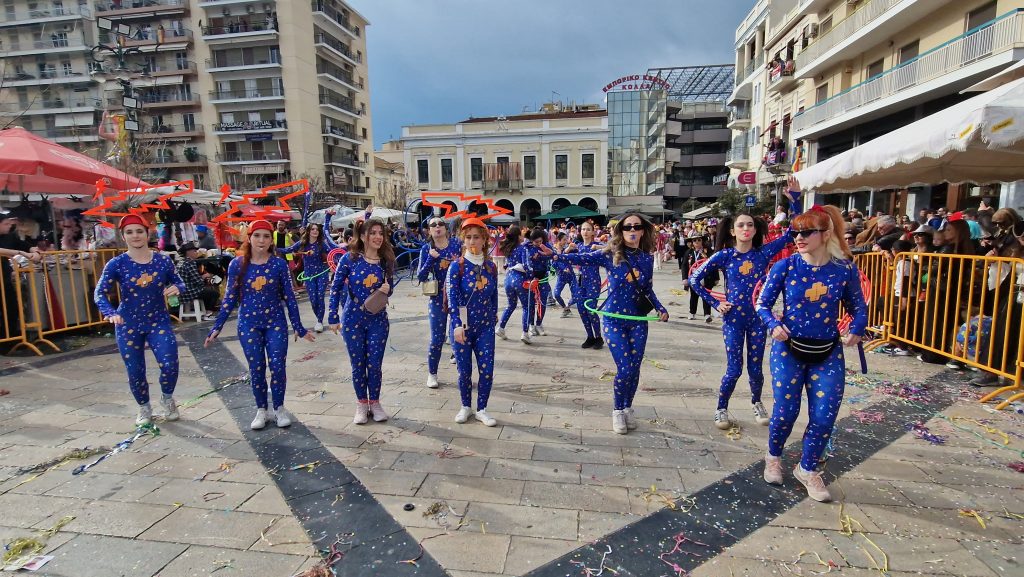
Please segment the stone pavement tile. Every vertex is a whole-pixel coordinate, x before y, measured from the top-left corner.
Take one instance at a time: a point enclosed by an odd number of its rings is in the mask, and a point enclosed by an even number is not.
[[[807,552],[809,556],[801,558],[803,563],[818,563],[813,553],[818,553],[824,560],[834,556],[832,544],[825,536],[821,530],[773,526],[761,528],[730,547],[728,551],[731,556],[755,559],[765,558],[792,562],[803,552]]]
[[[73,441],[85,434],[79,431],[71,431],[61,428],[49,426],[51,427],[23,427],[0,436],[0,444],[9,445],[35,446],[44,447],[57,447],[65,443]]]
[[[350,468],[357,467],[371,469],[377,468],[382,469],[388,469],[402,453],[393,451],[388,451],[369,448],[350,448],[331,446],[326,447],[341,463]]]
[[[310,431],[319,439],[322,444],[328,447],[333,447],[354,448],[364,444],[374,432],[367,429],[353,430],[336,430],[319,426],[309,422],[305,422]]]
[[[944,509],[916,507],[889,507],[873,505],[865,505],[861,507],[870,518],[887,533],[899,536],[967,540],[1008,541],[1019,539],[1020,525],[1000,523],[998,517],[985,519],[988,515],[979,511],[987,525],[983,529],[975,518],[963,516]]]
[[[710,485],[721,481],[731,473],[725,470],[694,469],[684,468],[679,468],[678,472],[687,493],[694,493]]]
[[[616,513],[630,513],[630,501],[627,489],[623,487],[537,482],[527,482],[522,495],[521,504],[540,507],[573,508],[588,511],[598,511]]]
[[[435,452],[443,450],[446,444],[451,443],[453,436],[438,437],[416,434],[399,429],[390,429],[383,431],[375,431],[361,447],[401,452],[407,451],[412,452]],[[365,426],[375,428],[380,427],[369,425]]]
[[[575,536],[577,532],[579,511],[572,509],[563,509],[517,505],[471,502],[464,518],[466,523],[459,531],[515,535],[551,539],[561,539],[567,536]]]
[[[802,501],[795,506],[774,519],[768,525],[775,526],[838,531],[842,529],[840,518],[841,512],[860,523],[863,531],[869,533],[877,533],[883,531],[866,513],[863,506],[847,502],[841,506],[838,502],[823,504],[808,500]]]
[[[610,428],[610,417],[601,415],[561,414],[546,414],[542,416],[541,427],[556,429],[562,428],[575,429],[606,430]]]
[[[36,523],[35,528],[44,529],[52,526],[64,516],[72,516],[76,518],[64,527],[66,531],[129,538],[136,537],[170,514],[175,507],[126,502],[76,499],[73,505],[55,513],[45,520]]]
[[[470,456],[455,449],[449,453],[452,457],[442,457],[437,454],[429,454],[406,452],[401,454],[391,467],[392,469],[427,473],[436,473],[467,476],[481,476],[487,466],[487,458]]]
[[[254,551],[309,556],[317,555],[316,551],[301,524],[296,518],[289,516],[281,517],[266,530],[263,537],[259,538],[248,550]]]
[[[535,444],[531,442],[466,438],[458,438],[453,440],[450,446],[453,450],[466,451],[478,456],[509,459],[530,459],[534,451]]]
[[[71,415],[77,416],[82,415],[91,416],[104,416],[122,418],[124,417],[126,410],[134,409],[134,407],[130,407],[127,402],[123,404],[115,403],[94,403],[73,411]],[[153,405],[157,404],[154,400]]]
[[[850,471],[844,474],[844,478],[857,479],[869,479],[929,482],[929,477],[917,463],[903,461],[872,458],[863,462]]]
[[[33,478],[34,474],[19,474],[17,468],[5,468],[0,474],[0,478],[7,479],[0,484],[0,494],[10,492],[17,494],[36,495],[41,495],[55,488],[68,481],[72,476],[68,470],[58,470],[48,471],[37,477]]]
[[[445,570],[463,570],[490,573],[498,573],[503,570],[512,537],[506,535],[484,534],[459,531],[445,534],[442,530],[412,527],[408,530],[416,540],[430,539],[423,541],[423,547]]]
[[[33,446],[14,445],[6,448],[0,451],[0,460],[5,466],[16,467],[30,467],[64,456],[69,450],[65,448]]]
[[[201,478],[205,473],[210,472],[204,479],[208,480],[236,483],[244,483],[260,485],[273,485],[273,480],[262,464],[257,461],[239,461],[224,459],[211,469],[201,472],[194,476],[188,477],[182,476],[178,478],[194,479]],[[227,465],[227,471],[220,470],[222,465]]]
[[[931,445],[924,441],[919,440],[914,444],[892,444],[878,451],[873,458],[887,460],[894,460],[920,462],[936,464],[950,464],[957,465],[962,463],[964,458],[964,452],[938,445]]]
[[[222,573],[240,575],[251,575],[282,576],[293,575],[298,572],[300,566],[307,561],[308,557],[300,555],[229,550],[192,545],[159,572],[159,577],[205,577],[211,575],[220,575],[223,571],[216,569],[229,564]]]
[[[138,499],[139,502],[170,505],[182,504],[191,507],[224,510],[231,510],[235,509],[245,502],[259,490],[259,486],[251,484],[229,483],[209,480],[201,481],[178,479],[164,479],[168,482],[154,491]]]
[[[0,495],[0,510],[2,514],[0,521],[4,526],[21,527],[33,527],[56,513],[68,510],[82,502],[75,499],[41,495],[30,495],[11,493]]]
[[[583,545],[576,541],[548,538],[544,539],[520,536],[513,536],[505,563],[504,572],[510,575],[523,575],[532,570]]]
[[[166,565],[185,551],[187,545],[175,543],[159,543],[96,535],[80,535],[50,553],[56,557],[46,565],[42,573],[49,577],[81,577],[148,576],[156,574]]]
[[[302,400],[293,395],[285,401],[287,408],[295,414],[310,415],[321,415],[333,407],[336,403],[329,402],[312,395],[307,395],[302,398],[307,399],[317,399],[315,400]]]
[[[452,475],[429,474],[416,494],[417,497],[493,503],[519,504],[523,494],[525,482],[516,480],[494,479],[483,477],[468,477]]]
[[[244,550],[253,545],[260,537],[260,532],[279,516],[232,511],[223,511],[180,507],[161,521],[138,537],[142,540],[163,541]]]
[[[900,490],[891,483],[885,481],[845,478],[831,480],[825,479],[837,500],[844,500],[849,503],[883,505],[910,506],[911,502]],[[788,479],[792,479],[792,467],[784,467],[784,473]]]
[[[790,575],[789,571],[782,569],[781,564],[729,555],[727,553],[715,557],[704,563],[689,573],[693,577],[777,577]],[[841,574],[846,575],[846,567]]]
[[[980,541],[967,541],[960,544],[969,551],[998,575],[1003,576],[1024,574],[1024,545],[1019,542],[1010,544],[1004,543],[995,543]]]
[[[439,423],[452,421],[458,410],[459,403],[455,403],[448,409],[432,409],[405,407],[401,408],[397,415],[403,419],[421,422]],[[516,414],[495,411],[493,406],[488,406],[488,413],[495,417],[501,425],[515,425],[523,427],[536,427],[541,425],[543,415],[537,414]]]
[[[615,446],[600,446],[538,443],[534,445],[533,460],[581,463],[623,464],[622,448]]]
[[[498,439],[504,424],[497,415],[498,427],[487,427],[473,419],[463,424],[458,424],[453,421],[433,422],[423,422],[400,418],[393,418],[389,421],[395,426],[417,431],[417,434],[433,437],[446,438],[457,438],[464,437],[494,440]]]
[[[427,476],[425,473],[398,471],[394,471],[387,469],[371,469],[351,467],[350,472],[374,495],[382,494],[389,495],[411,496],[417,494]]]
[[[882,534],[872,534],[871,539],[888,557],[890,569],[894,571],[940,573],[971,577],[997,577],[996,573],[955,540],[945,539],[928,539],[901,537]],[[870,569],[876,567],[863,551],[868,550],[880,563],[880,556],[875,548],[865,541],[862,535],[847,536],[837,532],[828,531],[825,535],[851,566]]]
[[[125,407],[124,412],[121,416],[116,417],[112,416],[98,416],[88,417],[81,421],[70,423],[66,423],[65,427],[70,430],[99,432],[122,433],[126,436],[130,436],[135,431],[134,418],[137,411],[131,408]]]
[[[18,538],[29,537],[33,538],[38,537],[37,531],[24,528],[19,528],[4,526],[0,526],[0,543],[8,543]],[[62,545],[74,538],[77,534],[61,530],[57,533],[45,539],[44,545],[43,554],[47,554]]]
[[[550,461],[537,461],[521,459],[490,459],[483,476],[491,478],[514,479],[528,481],[542,481],[576,483],[580,482],[579,464]]]
[[[383,495],[375,495],[375,497],[398,523],[404,527],[416,527],[443,530],[445,526],[454,531],[466,513],[468,501],[452,501],[423,498]],[[442,514],[430,515],[424,515],[434,503],[441,503],[450,506],[454,513],[444,508]],[[410,503],[416,506],[413,511],[405,511],[404,506]]]
[[[576,539],[581,542],[590,542],[609,534],[641,519],[642,516],[626,513],[579,511],[579,532]]]
[[[723,469],[714,453],[708,448],[696,448],[690,449],[657,449],[635,448],[623,448],[622,452],[625,465],[665,467],[673,467],[707,469]]]
[[[48,491],[48,495],[86,499],[100,499],[104,500],[134,502],[164,485],[170,480],[166,478],[107,473],[90,470],[86,475],[76,476],[64,473],[66,482]]]
[[[267,486],[260,489],[243,503],[234,510],[238,511],[269,514],[274,515],[291,515],[292,512],[280,491],[274,486]]]
[[[79,432],[70,432],[76,435],[75,438],[61,445],[62,448],[70,449],[90,447],[112,447],[126,438],[126,434],[118,433],[94,432],[77,431]]]
[[[677,469],[647,466],[623,466],[592,464],[583,464],[580,474],[582,482],[586,484],[618,486],[632,488],[648,488],[652,486],[668,490],[677,489],[682,490],[684,486]]]
[[[998,500],[986,499],[986,495],[990,495],[1000,489],[986,486],[972,487],[931,483],[916,483],[904,481],[893,481],[892,485],[917,506],[945,509],[958,509],[963,508],[985,510],[1001,511],[1003,506],[1002,502]],[[1006,503],[1012,510],[1019,498],[1011,497]]]
[[[906,480],[927,482],[931,480],[943,485],[949,484],[975,486],[994,486],[1019,489],[1024,488],[1024,475],[1008,468],[999,468],[991,466],[983,467],[973,467],[946,464],[938,465],[930,463],[918,463],[919,467],[928,477]]]
[[[506,574],[488,573],[484,573],[473,571],[456,571],[448,571],[449,577],[518,577],[518,575],[515,576]]]
[[[133,474],[146,467],[162,459],[167,458],[163,455],[154,453],[146,453],[130,450],[125,451],[106,459],[89,470],[91,472],[98,472],[120,474]]]
[[[582,443],[586,446],[605,446],[647,448],[669,448],[668,443],[664,434],[656,432],[646,432],[641,429],[632,431],[625,435],[616,434],[610,430],[610,416],[608,430],[597,431],[589,430],[582,430]]]
[[[171,454],[139,470],[138,474],[152,476],[160,476],[191,480],[201,477],[207,472],[219,470],[222,463],[231,463],[235,460],[218,457],[200,457],[175,455]],[[217,480],[226,480],[222,478],[213,477]]]
[[[139,446],[137,450],[141,452],[162,453],[179,456],[188,456],[253,460],[257,459],[247,442],[230,439],[208,438],[185,438],[173,436],[163,429],[159,437]]]
[[[581,431],[578,429],[557,429],[537,427],[504,426],[499,437],[503,440],[519,441],[541,443],[580,444],[581,440]]]

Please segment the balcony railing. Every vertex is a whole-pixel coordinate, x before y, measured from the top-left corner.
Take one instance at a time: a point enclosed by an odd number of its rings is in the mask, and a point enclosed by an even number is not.
[[[83,78],[87,76],[86,72],[61,69],[49,69],[38,72],[38,80],[51,80],[65,78],[74,78],[81,77]],[[23,72],[3,77],[3,81],[8,82],[14,82],[36,80],[37,76]]]
[[[147,8],[151,9],[170,8],[187,8],[185,0],[110,0],[112,1],[95,2],[96,12],[107,12],[130,11]]]
[[[186,28],[165,28],[146,26],[147,27],[137,29],[133,35],[124,37],[124,46],[139,46],[159,43],[164,44],[185,42],[189,42],[193,39],[193,34],[191,30]],[[103,30],[99,36],[100,43],[111,45],[117,44],[117,36]],[[163,32],[163,38],[159,35]]]
[[[749,149],[745,146],[734,146],[728,150],[726,154],[726,163],[743,162],[747,161],[749,154]]]
[[[728,122],[731,123],[741,121],[749,121],[751,118],[751,109],[749,104],[729,108]]]
[[[796,66],[800,69],[806,68],[814,61],[873,21],[904,0],[869,0],[860,5],[854,12],[838,23],[807,46],[796,58]]]
[[[59,36],[54,36],[48,39],[38,39],[33,41],[33,49],[40,50],[71,48],[86,48],[83,39],[79,38],[71,38]],[[18,48],[11,47],[10,52],[17,52]]]
[[[36,20],[60,17],[76,17],[81,16],[81,10],[76,6],[66,6],[52,7],[52,6],[41,9],[37,9],[15,12],[9,21]]]
[[[322,134],[330,134],[346,138],[353,140],[362,141],[362,137],[356,135],[354,131],[341,128],[334,126],[322,127]]]
[[[521,163],[517,162],[511,162],[503,163],[483,163],[483,170],[484,172],[482,189],[486,192],[505,191],[519,191],[523,190],[523,176]]]
[[[314,43],[324,44],[341,53],[346,57],[361,64],[362,58],[361,54],[356,54],[352,53],[348,46],[347,46],[336,39],[324,34],[320,33],[318,34],[314,34]]]
[[[275,152],[219,152],[214,156],[218,162],[250,162],[273,161],[282,161],[289,160],[289,153]]]
[[[255,32],[277,32],[276,23],[273,19],[267,19],[250,22],[244,21],[215,25],[204,26],[202,32],[204,36],[213,36]]]
[[[349,166],[353,166],[362,168],[366,166],[365,162],[359,160],[353,156],[334,156],[326,161],[327,164],[341,164]]]
[[[280,65],[280,57],[278,53],[274,52],[268,52],[258,55],[243,55],[243,52],[239,51],[235,53],[214,53],[213,57],[205,60],[207,69],[214,68],[222,68],[252,66]]]
[[[746,79],[756,70],[761,68],[765,62],[765,56],[763,52],[746,64],[742,74],[737,74],[736,79],[736,86],[740,85]]]
[[[311,7],[313,12],[321,12],[340,26],[357,37],[361,34],[359,28],[350,24],[347,17],[322,1],[318,0],[311,0]]]
[[[197,95],[180,93],[163,93],[143,92],[138,100],[145,105],[154,105],[176,103],[197,103],[199,99]]]
[[[151,124],[142,126],[143,130],[136,133],[136,138],[152,139],[181,137],[183,135],[190,135],[197,134],[202,135],[202,130],[197,125],[171,124],[164,124],[156,125]]]
[[[339,67],[323,62],[317,62],[317,74],[326,74],[347,84],[362,89],[364,83],[355,81],[351,73]]]
[[[802,133],[820,123],[829,121],[906,90],[936,79],[991,56],[1020,46],[1024,41],[1024,10],[1018,10],[1003,15],[994,21],[926,52],[911,60],[852,87],[847,90],[811,107],[794,117],[793,132]]]
[[[349,98],[333,96],[326,94],[319,94],[319,104],[331,106],[345,110],[357,115],[361,115],[362,114],[361,110],[355,108],[353,101]]]
[[[279,120],[262,120],[222,123],[216,123],[212,125],[213,131],[224,132],[258,130],[287,129],[287,121],[283,119]]]
[[[215,100],[238,99],[273,98],[278,98],[283,97],[283,90],[279,87],[267,87],[265,88],[230,90],[222,91],[218,90],[210,91],[210,97]]]
[[[784,78],[793,76],[795,71],[795,64],[794,60],[790,59],[788,60],[779,60],[773,61],[769,69],[769,76],[768,80],[769,86],[777,83]]]
[[[84,126],[80,127],[49,127],[41,129],[33,129],[29,131],[38,136],[46,138],[76,138],[92,140],[98,139],[98,134],[95,126]]]

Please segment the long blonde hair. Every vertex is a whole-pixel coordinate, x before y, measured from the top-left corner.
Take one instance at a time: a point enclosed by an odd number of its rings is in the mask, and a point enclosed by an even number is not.
[[[853,260],[853,255],[844,236],[845,226],[841,213],[837,207],[829,205],[821,206],[815,205],[808,211],[794,218],[791,225],[792,230],[798,230],[810,228],[829,231],[831,233],[826,243],[828,251],[833,258],[844,260]]]

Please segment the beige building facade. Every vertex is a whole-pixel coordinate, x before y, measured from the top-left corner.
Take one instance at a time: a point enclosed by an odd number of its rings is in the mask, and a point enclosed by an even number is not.
[[[573,204],[603,213],[607,213],[607,166],[608,124],[607,111],[595,105],[568,107],[548,105],[540,112],[506,117],[475,118],[454,124],[403,126],[401,145],[406,176],[418,192],[451,192],[450,202],[459,210],[472,208],[462,197],[480,194],[511,211],[517,221],[526,221],[542,214]]]

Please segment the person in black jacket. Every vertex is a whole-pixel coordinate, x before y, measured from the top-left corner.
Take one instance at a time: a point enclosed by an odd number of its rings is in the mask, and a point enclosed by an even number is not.
[[[697,263],[708,258],[711,253],[705,246],[705,238],[695,232],[686,238],[687,248],[680,262],[680,266],[683,267],[684,281],[684,287],[688,288],[688,274],[695,267]],[[701,301],[706,322],[711,323],[713,319],[711,315],[711,307],[709,303],[702,300],[696,291],[690,291],[689,305],[690,319],[695,319],[698,301]],[[708,274],[703,281],[704,287],[710,289],[716,285],[719,279],[717,270]]]

